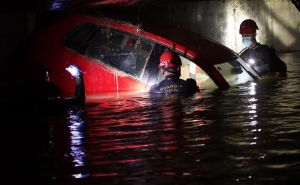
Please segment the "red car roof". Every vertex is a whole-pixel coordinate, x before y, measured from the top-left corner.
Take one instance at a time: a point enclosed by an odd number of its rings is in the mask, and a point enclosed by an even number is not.
[[[103,11],[95,13],[92,11],[85,11],[86,14],[102,19],[106,17],[112,18],[111,21],[116,23],[120,25],[125,25],[133,27],[136,29],[139,29],[145,32],[147,36],[155,40],[155,37],[159,36],[177,44],[181,45],[182,49],[195,51],[199,62],[209,64],[215,64],[230,60],[235,57],[235,52],[225,46],[220,44],[213,40],[180,27],[175,27],[171,25],[164,23],[147,19],[143,19],[135,15],[131,15],[122,13],[117,13],[114,11]],[[161,42],[168,42],[162,39]],[[151,33],[150,35],[148,34],[146,33]],[[179,48],[181,46],[176,46]]]
[[[200,63],[203,65],[211,65],[231,60],[235,57],[236,53],[225,46],[213,40],[180,27],[176,27],[161,21],[150,19],[145,16],[139,15],[138,11],[134,8],[129,7],[117,9],[115,7],[111,8],[93,8],[87,9],[86,7],[79,11],[77,6],[73,12],[71,9],[71,17],[71,22],[64,21],[67,27],[74,23],[95,22],[101,22],[106,21],[106,24],[114,24],[115,28],[130,32],[131,29],[141,30],[146,37],[164,44],[170,47],[173,47],[169,45],[176,44],[176,48],[178,51],[187,52],[189,56],[193,58],[197,55],[197,59],[196,63]],[[81,6],[85,6],[94,1],[86,1]],[[114,1],[107,1],[111,3]],[[75,19],[73,18],[75,13]]]

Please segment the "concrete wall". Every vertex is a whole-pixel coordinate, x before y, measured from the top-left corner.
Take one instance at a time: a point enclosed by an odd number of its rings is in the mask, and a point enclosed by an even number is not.
[[[169,3],[156,3],[152,6],[147,5],[141,10],[142,14],[146,14],[159,21],[166,21],[179,26],[184,27],[198,33],[200,33],[217,41],[238,52],[242,49],[241,37],[238,33],[240,23],[247,18],[254,19],[258,24],[259,28],[257,38],[259,42],[274,46],[279,51],[283,51],[300,50],[300,13],[290,0],[180,0],[175,1],[166,1]],[[30,33],[34,30],[36,21],[35,12],[31,11],[27,10],[19,11],[19,9],[12,11],[5,11],[0,14],[0,19],[3,26],[0,28],[0,66],[4,63],[10,63],[15,60],[19,60],[16,57],[20,51],[24,49],[24,45]],[[44,10],[47,8],[41,8]]]
[[[287,51],[300,50],[300,13],[290,0],[210,0],[205,1],[187,1],[183,3],[183,1],[156,7],[157,9],[152,12],[152,17],[158,17],[159,20],[164,19],[169,22],[178,26],[182,26],[195,32],[200,33],[213,39],[238,52],[242,50],[241,37],[238,32],[240,23],[245,19],[251,18],[256,21],[259,27],[257,34],[257,38],[258,42],[271,45],[278,51]]]

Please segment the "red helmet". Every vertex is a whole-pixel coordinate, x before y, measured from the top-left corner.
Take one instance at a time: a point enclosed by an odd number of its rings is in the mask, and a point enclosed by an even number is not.
[[[160,58],[160,61],[159,68],[161,68],[165,71],[171,72],[174,73],[178,73],[180,72],[180,68],[182,64],[181,60],[178,54],[174,53],[170,51],[166,51],[164,52],[163,52]]]
[[[243,35],[246,35],[256,33],[256,30],[258,30],[258,26],[257,26],[256,22],[250,19],[248,19],[244,20],[240,25],[240,28],[239,33]]]

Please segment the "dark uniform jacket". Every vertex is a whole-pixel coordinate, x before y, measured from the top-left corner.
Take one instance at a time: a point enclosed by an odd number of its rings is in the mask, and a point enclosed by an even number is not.
[[[250,59],[253,59],[255,62],[255,64],[249,64],[261,75],[276,72],[285,73],[287,69],[286,65],[277,55],[274,48],[271,48],[266,45],[262,45],[258,43],[256,44],[258,45],[253,48],[249,48],[244,51],[240,54],[243,59],[244,59],[248,64]]]
[[[173,75],[172,76],[168,76],[162,81],[158,84],[153,85],[150,90],[150,93],[163,94],[170,94],[185,95],[189,95],[199,91],[199,89],[197,85],[196,84],[195,80],[191,79],[183,80],[178,78],[180,77]]]

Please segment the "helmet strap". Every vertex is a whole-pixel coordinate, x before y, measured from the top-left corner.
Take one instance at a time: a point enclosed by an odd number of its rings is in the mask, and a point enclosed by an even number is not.
[[[173,69],[174,68],[166,67],[162,67],[163,74],[165,71],[166,71],[173,74],[179,74],[180,76],[180,72]]]
[[[167,79],[175,79],[180,77],[180,75],[176,74],[172,74],[174,73],[170,74],[169,74],[164,77]]]

